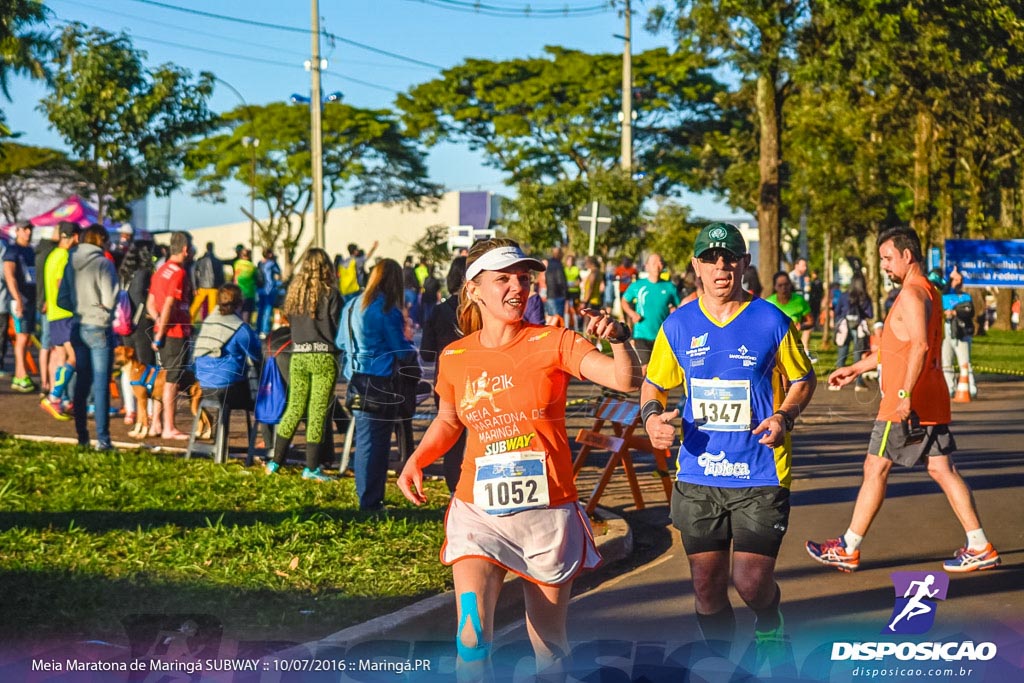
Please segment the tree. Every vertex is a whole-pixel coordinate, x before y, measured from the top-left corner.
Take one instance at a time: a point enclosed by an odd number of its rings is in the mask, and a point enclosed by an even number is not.
[[[27,146],[14,143],[2,143],[0,147],[0,215],[9,224],[22,217],[22,208],[28,196],[42,193],[63,194],[80,191],[81,180],[76,168],[63,152],[51,149]]]
[[[701,225],[691,219],[691,210],[687,207],[660,197],[655,213],[647,224],[645,246],[647,251],[659,254],[667,267],[678,273],[684,273],[693,254],[693,245]]]
[[[411,134],[421,135],[429,146],[443,140],[466,143],[472,149],[482,151],[487,164],[504,172],[518,196],[506,203],[509,232],[535,248],[545,248],[568,237],[579,249],[577,217],[584,205],[594,199],[616,206],[612,229],[603,235],[602,249],[624,248],[637,237],[639,208],[652,192],[671,196],[682,188],[703,189],[715,175],[703,172],[701,159],[709,135],[726,133],[734,123],[735,112],[724,105],[726,88],[709,74],[709,63],[690,53],[660,49],[633,55],[634,96],[638,118],[634,126],[635,178],[617,171],[620,153],[621,55],[593,54],[557,47],[547,47],[541,57],[497,61],[472,59],[443,72],[441,78],[418,85],[397,99]]]
[[[617,164],[619,156],[621,76],[621,55],[590,54],[558,47],[546,47],[545,56],[498,61],[472,59],[442,72],[442,77],[416,86],[396,100],[412,135],[421,135],[429,145],[444,140],[463,142],[485,154],[485,163],[506,173],[510,184],[581,178],[600,169],[608,170]],[[693,55],[656,49],[633,56],[634,93],[639,116],[635,129],[635,151],[639,169],[654,175],[655,190],[666,194],[686,183],[704,134],[721,128],[724,115],[715,97],[726,89],[707,72],[707,64]]]
[[[267,219],[249,218],[257,223],[257,242],[272,249],[281,244],[287,265],[293,262],[306,225],[306,216],[313,204],[309,136],[309,110],[305,107],[280,102],[259,106],[242,106],[220,116],[215,133],[200,141],[187,157],[186,177],[197,182],[196,196],[213,201],[224,201],[225,183],[230,179],[251,187],[256,202],[266,211]],[[423,152],[412,138],[408,137],[390,111],[381,109],[362,109],[339,102],[326,104],[322,110],[325,211],[331,209],[342,195],[350,192],[354,202],[407,202],[418,205],[439,195],[440,187],[428,181]],[[259,146],[246,146],[246,139],[259,139]]]
[[[410,246],[410,251],[420,262],[430,265],[439,265],[442,269],[447,268],[448,263],[451,259],[451,253],[448,246],[448,234],[449,226],[439,224],[427,227],[422,237]]]
[[[659,6],[652,12],[648,26],[655,30],[670,22],[682,47],[724,60],[746,80],[753,83],[758,141],[759,178],[757,196],[757,218],[759,229],[759,268],[762,273],[772,273],[778,268],[780,256],[780,228],[783,215],[782,194],[782,116],[784,104],[790,89],[790,76],[796,52],[800,30],[810,15],[806,0],[766,0],[754,3],[743,0],[675,0],[672,7]]]
[[[12,75],[25,76],[39,80],[45,79],[49,76],[45,61],[52,53],[54,45],[48,33],[35,29],[37,25],[44,24],[52,12],[38,0],[5,0],[0,11],[0,90],[6,99],[10,102],[9,81]],[[0,135],[9,135],[9,131],[3,123],[4,117],[0,110]]]
[[[143,64],[145,54],[135,49],[126,33],[117,35],[76,23],[67,25],[62,33],[55,65],[53,92],[42,99],[40,106],[69,147],[98,206],[99,216],[126,219],[129,203],[151,192],[163,197],[181,185],[179,170],[191,140],[207,131],[213,118],[205,105],[212,91],[213,74],[203,73],[194,81],[188,71],[167,63],[149,71]]]

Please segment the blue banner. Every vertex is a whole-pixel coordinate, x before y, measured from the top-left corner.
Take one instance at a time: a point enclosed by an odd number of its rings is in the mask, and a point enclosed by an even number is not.
[[[1024,286],[1024,240],[947,240],[945,244],[946,274],[956,267],[963,277],[965,286],[1004,286],[1013,287]]]

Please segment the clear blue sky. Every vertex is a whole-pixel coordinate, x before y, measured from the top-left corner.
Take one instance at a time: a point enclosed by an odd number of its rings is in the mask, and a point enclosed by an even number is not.
[[[310,55],[310,35],[246,25],[160,7],[165,5],[308,30],[311,20],[310,2],[300,0],[44,0],[55,14],[54,31],[62,21],[78,21],[114,32],[125,30],[153,65],[170,61],[196,72],[206,69],[230,84],[252,105],[285,100],[293,93],[309,93],[310,79],[302,64]],[[621,52],[623,21],[615,10],[584,11],[606,3],[601,0],[481,0],[483,6],[544,10],[569,8],[575,15],[554,17],[528,16],[498,17],[453,9],[473,0],[320,0],[321,28],[340,37],[436,66],[449,67],[471,58],[501,59],[539,55],[544,45],[561,45],[590,52]],[[437,68],[415,64],[341,42],[321,41],[321,52],[330,63],[321,83],[324,93],[341,90],[347,102],[355,106],[390,107],[399,91],[439,75]],[[168,199],[149,198],[149,228],[163,228],[169,217],[170,227],[191,228],[243,220],[238,207],[247,204],[246,189],[239,185],[231,190],[226,204],[211,204],[190,198],[187,188]],[[430,150],[429,168],[432,179],[453,190],[507,191],[499,173],[483,165],[481,157],[460,146],[441,145]],[[63,144],[36,107],[45,90],[39,85],[16,79],[12,84],[13,103],[2,104],[11,129],[23,133],[20,142],[61,148]],[[633,52],[672,43],[669,34],[652,35],[643,30],[644,3],[634,0]],[[706,197],[686,196],[698,215],[720,217],[736,213]],[[217,112],[237,107],[239,97],[219,83],[210,106]]]

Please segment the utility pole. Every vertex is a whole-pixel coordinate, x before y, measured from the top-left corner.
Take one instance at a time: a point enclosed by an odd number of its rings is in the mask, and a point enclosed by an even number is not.
[[[312,185],[314,221],[313,246],[320,248],[326,248],[323,208],[323,169],[321,103],[321,62],[319,42],[320,31],[319,23],[318,0],[312,0],[312,59],[310,65],[312,81],[310,105],[311,120]]]
[[[632,124],[633,120],[632,101],[631,36],[631,15],[630,0],[624,0],[624,11],[625,25],[623,38],[624,42],[622,81],[622,101],[621,120],[622,124],[621,137],[621,166],[623,170],[630,170],[632,166],[633,147],[632,136]]]

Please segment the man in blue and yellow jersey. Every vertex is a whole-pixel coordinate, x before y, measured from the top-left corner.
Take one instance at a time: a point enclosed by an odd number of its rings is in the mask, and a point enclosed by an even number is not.
[[[796,418],[809,402],[816,386],[816,378],[792,321],[775,306],[742,290],[741,280],[750,258],[740,231],[733,225],[716,222],[703,228],[696,239],[693,266],[705,290],[698,300],[682,306],[667,318],[656,338],[641,395],[641,412],[646,430],[655,448],[670,448],[675,438],[674,420],[680,411],[664,412],[669,389],[685,385],[678,472],[671,504],[671,519],[681,535],[691,569],[698,623],[705,640],[715,644],[727,643],[723,656],[727,656],[736,621],[728,596],[731,545],[732,580],[741,598],[756,613],[755,642],[770,648],[783,642],[783,619],[779,610],[780,592],[774,576],[776,557],[788,525],[791,458],[790,432]]]

